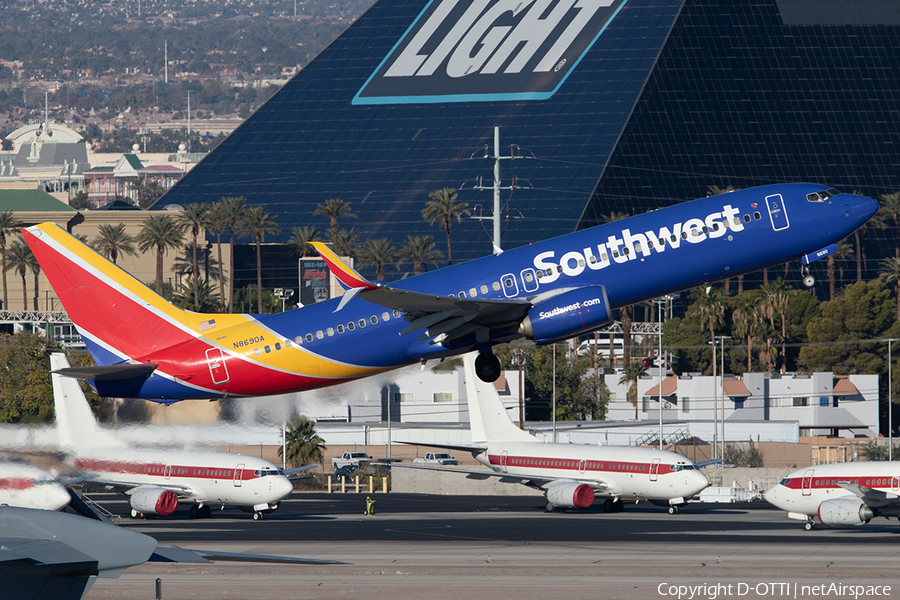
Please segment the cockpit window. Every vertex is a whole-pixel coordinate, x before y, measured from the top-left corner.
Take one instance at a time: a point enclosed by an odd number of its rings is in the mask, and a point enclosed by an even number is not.
[[[782,485],[787,486],[790,482],[790,478],[785,478],[780,481],[780,485]]]
[[[673,472],[677,472],[683,470],[692,470],[696,468],[693,464],[689,464],[679,463],[680,464],[675,464],[670,467]]]
[[[264,469],[255,470],[254,474],[259,477],[282,475],[284,473],[279,469],[266,468]]]
[[[807,200],[810,202],[824,202],[830,198],[837,195],[843,193],[833,187],[829,189],[824,191],[814,192],[807,194]]]

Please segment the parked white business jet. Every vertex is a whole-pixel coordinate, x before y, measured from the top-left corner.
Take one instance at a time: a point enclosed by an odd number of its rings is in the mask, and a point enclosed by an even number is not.
[[[694,496],[710,484],[695,464],[680,454],[642,447],[580,445],[542,442],[515,426],[508,416],[492,383],[484,383],[475,373],[476,353],[464,356],[467,391],[473,446],[434,446],[472,452],[475,459],[493,469],[492,473],[455,468],[446,468],[423,465],[395,465],[395,467],[419,468],[468,473],[474,476],[498,476],[505,482],[516,482],[545,491],[547,510],[589,507],[597,497],[603,498],[605,512],[619,512],[625,507],[622,498],[644,499],[669,505],[669,513],[674,514]]]
[[[24,508],[32,508],[52,510],[59,510],[69,503],[70,497],[64,486],[51,474],[37,467],[24,462],[2,460],[0,464],[0,505],[6,505]]]
[[[825,525],[835,526],[862,525],[879,516],[887,517],[900,517],[900,463],[881,461],[840,463],[812,466],[794,471],[765,493],[765,499],[777,507],[788,512],[788,518],[804,521],[806,531],[814,529],[817,521]]]
[[[277,509],[281,500],[291,493],[293,486],[284,471],[264,459],[239,454],[205,451],[180,451],[130,448],[98,426],[77,380],[53,373],[52,377],[60,448],[71,453],[73,465],[86,473],[83,489],[103,489],[128,495],[132,510],[132,517],[151,515],[169,515],[175,511],[179,501],[191,502],[191,518],[211,516],[211,505],[233,505],[252,512],[255,521]],[[69,366],[64,354],[54,353],[51,357],[52,370],[57,371]],[[311,465],[288,471],[292,473],[316,467]]]

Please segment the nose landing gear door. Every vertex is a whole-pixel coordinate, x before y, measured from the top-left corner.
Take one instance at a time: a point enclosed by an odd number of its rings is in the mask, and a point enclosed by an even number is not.
[[[774,194],[765,198],[773,230],[780,231],[789,228],[789,220],[783,202],[783,197],[779,194]]]

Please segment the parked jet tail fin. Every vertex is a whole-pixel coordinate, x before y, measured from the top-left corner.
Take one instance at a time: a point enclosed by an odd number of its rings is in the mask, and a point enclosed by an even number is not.
[[[217,319],[222,320],[225,315],[203,315],[182,310],[169,302],[122,269],[79,241],[54,223],[44,223],[22,230],[24,237],[69,316],[80,332],[98,365],[117,365],[137,360],[158,348],[169,347],[192,339]]]
[[[465,375],[472,439],[473,444],[523,441],[532,442],[536,441],[532,435],[518,428],[510,419],[500,399],[499,394],[493,384],[481,381],[476,374],[474,363],[478,353],[474,352],[464,355]]]
[[[54,353],[50,356],[57,427],[60,448],[76,452],[91,448],[124,446],[118,440],[100,428],[91,410],[78,381],[62,375],[56,372],[70,367],[64,353]]]

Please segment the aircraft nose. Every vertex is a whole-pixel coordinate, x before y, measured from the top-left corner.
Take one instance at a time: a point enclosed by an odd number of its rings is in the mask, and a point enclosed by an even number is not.
[[[696,495],[704,489],[709,486],[710,483],[706,476],[699,470],[695,470],[690,473],[688,481],[691,496]]]
[[[783,508],[782,503],[781,485],[779,483],[764,493],[764,499],[771,504],[779,508]]]
[[[60,510],[69,504],[71,497],[64,487],[60,486],[54,486],[49,495],[50,510]]]
[[[855,195],[851,195],[851,205],[853,210],[853,214],[860,219],[860,222],[863,223],[873,217],[878,211],[880,207],[879,203],[875,200],[864,196]]]
[[[284,498],[288,496],[293,490],[293,483],[286,477],[279,477],[278,481],[274,482],[274,488],[279,500]]]

